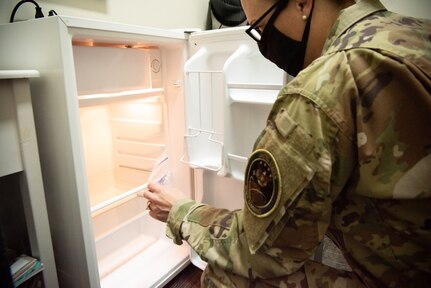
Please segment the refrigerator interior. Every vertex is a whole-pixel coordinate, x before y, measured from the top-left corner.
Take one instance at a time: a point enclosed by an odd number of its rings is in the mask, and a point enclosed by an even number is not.
[[[165,225],[151,218],[146,209],[147,201],[141,197],[137,197],[137,192],[144,190],[155,163],[176,143],[170,143],[169,135],[169,125],[173,125],[172,130],[182,130],[178,119],[169,123],[168,106],[168,95],[163,84],[163,56],[168,57],[169,51],[154,44],[139,43],[139,44],[120,41],[110,42],[103,38],[101,39],[78,36],[72,38],[73,52],[79,107],[79,114],[88,190],[100,282],[102,287],[147,287],[160,285],[168,280],[172,274],[188,261],[189,250],[187,245],[176,246],[164,236]]]

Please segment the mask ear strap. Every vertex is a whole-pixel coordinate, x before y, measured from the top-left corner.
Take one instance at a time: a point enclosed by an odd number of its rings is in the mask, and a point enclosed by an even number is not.
[[[266,25],[272,25],[273,23],[285,7],[287,6],[288,2],[289,1],[281,1],[274,4],[277,6],[273,14],[268,21]]]
[[[311,20],[314,7],[314,0],[310,0],[313,1],[311,9],[310,14],[308,17],[306,25],[301,42],[301,45],[305,48],[306,48],[308,40],[311,23]]]
[[[301,65],[301,69],[304,68],[305,53],[307,48],[308,41],[310,28],[311,24],[311,19],[313,11],[314,5],[314,0],[312,0],[312,5],[309,17],[308,18],[306,25],[300,45],[301,47],[301,54],[299,58],[302,62]]]

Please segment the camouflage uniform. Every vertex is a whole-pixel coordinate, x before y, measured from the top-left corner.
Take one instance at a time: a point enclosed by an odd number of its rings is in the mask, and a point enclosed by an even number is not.
[[[386,11],[379,1],[364,0],[354,5],[342,10],[325,45],[322,55],[305,69],[281,91],[269,116],[267,126],[257,140],[247,166],[244,191],[245,207],[238,211],[218,209],[192,201],[183,201],[174,206],[168,218],[167,234],[178,244],[186,240],[209,265],[202,278],[202,286],[215,287],[429,287],[431,281],[431,22],[405,17]],[[354,272],[338,270],[309,260],[326,233],[343,252]]]

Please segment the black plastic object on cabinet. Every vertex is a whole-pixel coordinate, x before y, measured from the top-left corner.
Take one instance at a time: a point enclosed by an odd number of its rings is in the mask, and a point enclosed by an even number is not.
[[[214,16],[222,25],[232,27],[237,26],[243,23],[246,19],[245,13],[242,8],[240,0],[210,0],[210,7],[211,11]]]

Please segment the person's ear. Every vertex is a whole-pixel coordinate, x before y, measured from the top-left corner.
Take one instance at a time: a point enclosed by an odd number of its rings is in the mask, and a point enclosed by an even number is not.
[[[314,0],[294,0],[295,2],[295,6],[299,13],[301,13],[302,17],[305,18],[304,21],[309,16],[312,6]]]

